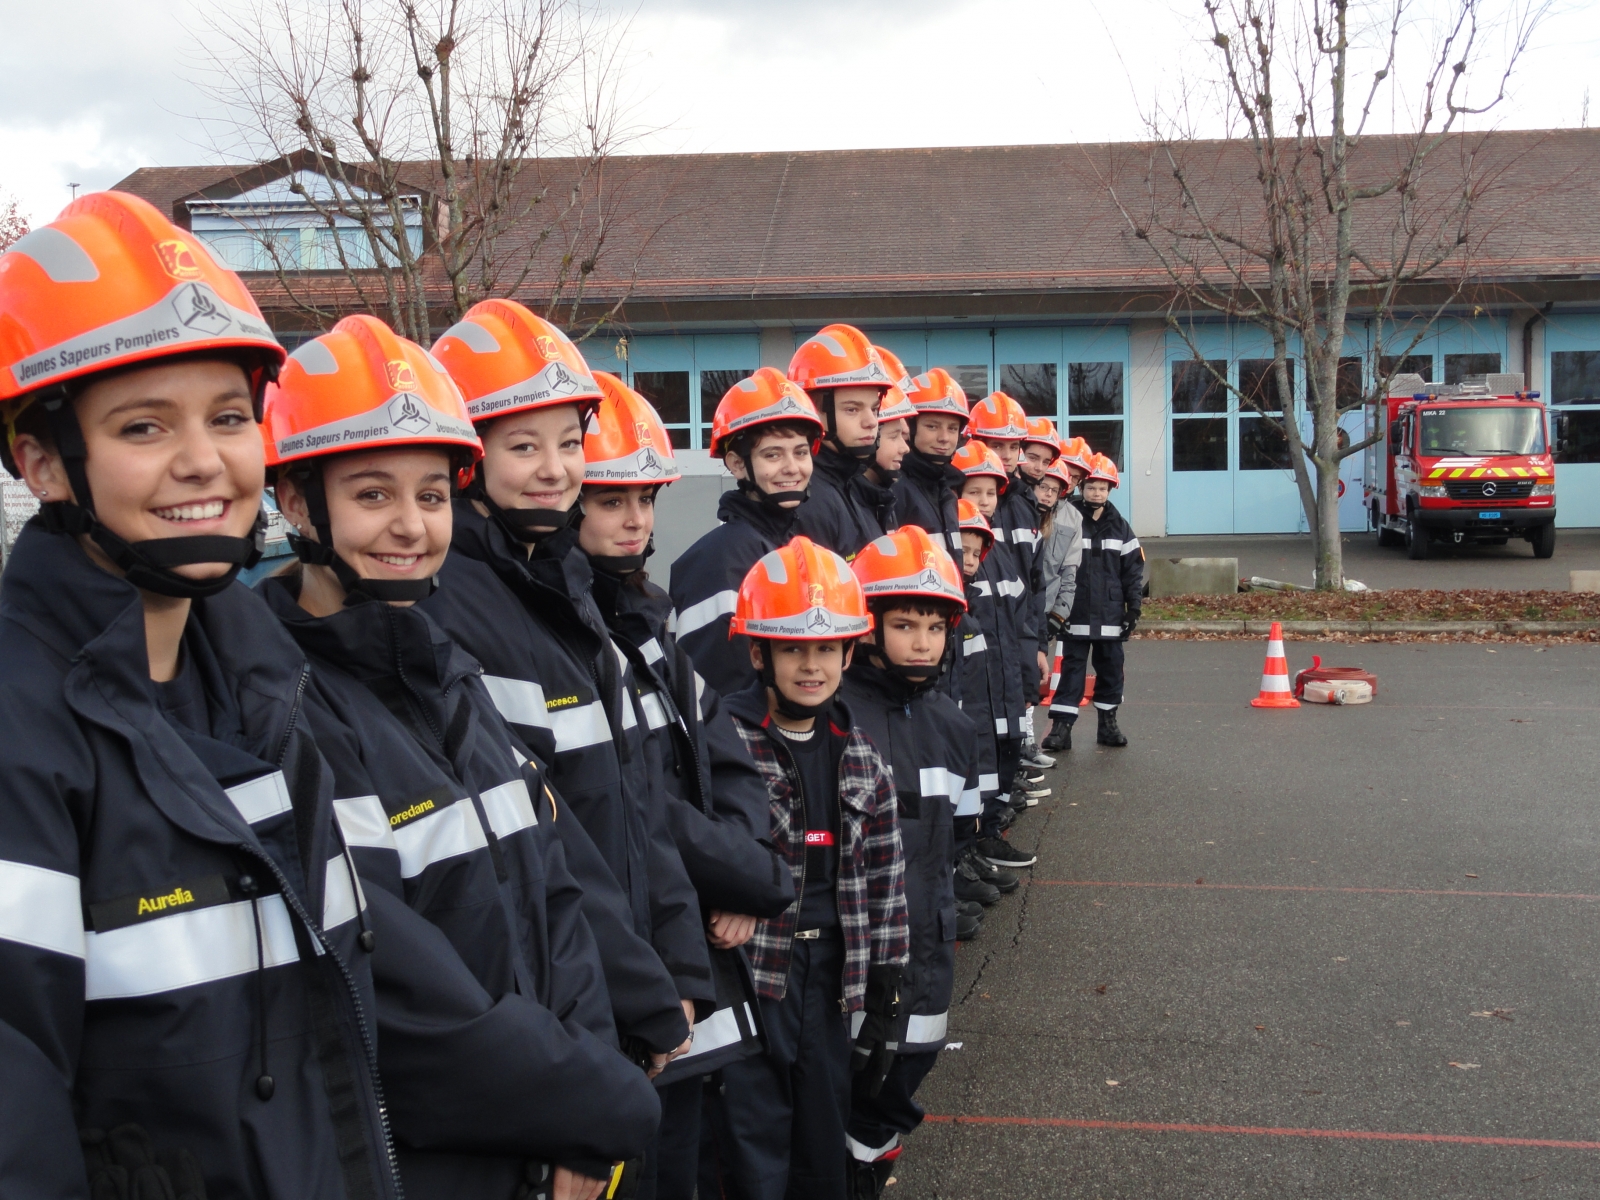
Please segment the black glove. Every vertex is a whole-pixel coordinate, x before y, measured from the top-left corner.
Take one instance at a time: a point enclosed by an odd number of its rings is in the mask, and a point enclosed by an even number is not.
[[[550,1163],[539,1160],[526,1160],[524,1168],[524,1176],[515,1194],[515,1200],[551,1200],[554,1183],[554,1169]]]
[[[1061,641],[1065,637],[1068,621],[1067,617],[1053,611],[1047,614],[1047,627],[1050,638]]]
[[[129,1123],[109,1130],[85,1129],[80,1131],[91,1200],[207,1200],[204,1179],[197,1159],[187,1150],[164,1151],[158,1156],[148,1134],[141,1126]]]
[[[1120,640],[1126,642],[1130,637],[1137,625],[1138,621],[1138,616],[1129,616],[1124,619],[1121,627]]]
[[[864,1004],[864,1020],[853,1045],[852,1071],[867,1073],[868,1096],[878,1096],[892,1064],[898,1045],[896,1034],[902,968],[898,966],[876,965],[869,967]]]

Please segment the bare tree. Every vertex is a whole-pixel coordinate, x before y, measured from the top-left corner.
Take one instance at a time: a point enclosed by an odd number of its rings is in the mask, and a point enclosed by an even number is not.
[[[1370,8],[1340,0],[1201,0],[1218,71],[1215,93],[1148,116],[1150,158],[1137,185],[1106,181],[1131,233],[1148,247],[1168,283],[1167,320],[1214,382],[1238,395],[1241,407],[1259,412],[1284,439],[1312,537],[1317,587],[1336,590],[1344,585],[1338,513],[1339,464],[1383,435],[1340,442],[1339,416],[1387,393],[1388,378],[1446,312],[1470,300],[1478,248],[1497,217],[1486,201],[1506,168],[1478,162],[1464,124],[1497,105],[1547,3],[1530,0],[1501,23],[1486,20],[1481,0],[1447,0],[1451,9],[1421,61],[1412,50],[1420,35],[1411,0],[1390,0]],[[1270,341],[1273,388],[1245,391],[1207,361],[1191,317],[1204,313],[1259,327]],[[1346,326],[1353,312],[1373,323],[1366,371],[1352,373]],[[1192,140],[1194,109],[1203,105],[1238,140],[1230,146]],[[1383,108],[1404,133],[1378,138],[1371,130]],[[1304,393],[1297,392],[1291,363],[1304,357]],[[1302,418],[1309,413],[1311,441],[1302,436]],[[1487,73],[1487,87],[1474,87],[1474,76]]]
[[[622,127],[616,91],[621,31],[583,0],[259,0],[235,18],[217,18],[210,42],[226,49],[214,63],[207,90],[220,105],[231,154],[288,159],[298,170],[286,180],[302,225],[315,226],[313,239],[270,221],[256,230],[261,252],[290,303],[322,326],[353,309],[383,313],[396,329],[426,345],[435,317],[454,321],[481,298],[512,295],[570,327],[586,312],[590,280],[612,246],[621,200],[610,159],[631,134]],[[585,335],[616,313],[627,290],[587,316]],[[333,286],[307,270],[337,271]]]
[[[15,198],[8,195],[0,194],[0,251],[3,251],[30,231],[30,226],[27,219],[22,213]]]

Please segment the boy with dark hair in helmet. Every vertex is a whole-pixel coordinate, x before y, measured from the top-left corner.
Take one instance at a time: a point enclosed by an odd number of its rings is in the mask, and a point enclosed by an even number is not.
[[[848,559],[885,530],[878,502],[869,501],[860,486],[861,476],[876,460],[881,406],[898,379],[892,376],[879,351],[858,328],[843,324],[828,325],[799,346],[789,364],[788,378],[808,392],[824,425],[824,435],[816,457],[811,499],[798,517],[797,531]]]
[[[671,629],[672,600],[646,573],[660,490],[680,477],[667,431],[647,400],[611,374],[594,373],[604,397],[585,434],[586,468],[579,542],[593,570],[594,597],[616,644],[630,660],[648,733],[645,744],[650,772],[670,794],[665,820],[699,898],[706,925],[716,991],[716,1010],[696,1022],[688,1053],[674,1060],[655,1081],[662,1106],[660,1137],[644,1167],[640,1194],[666,1200],[690,1200],[699,1172],[703,1080],[726,1062],[763,1051],[750,1009],[758,1002],[743,947],[759,918],[777,917],[794,899],[793,883],[765,842],[768,816],[765,786],[714,689],[700,679]]]
[[[846,1133],[853,1069],[877,1092],[893,1061],[902,973],[909,953],[903,854],[893,782],[877,750],[857,725],[838,691],[855,642],[874,627],[860,584],[843,558],[801,536],[755,563],[741,585],[732,628],[747,637],[757,684],[726,701],[740,735],[766,782],[770,813],[769,835],[795,881],[797,899],[780,916],[759,922],[749,946],[768,1053],[726,1065],[702,1194],[753,1200],[847,1200]]]
[[[1114,747],[1127,746],[1127,739],[1118,726],[1117,711],[1122,702],[1124,685],[1124,646],[1140,618],[1144,561],[1142,549],[1128,522],[1109,501],[1110,491],[1118,482],[1117,466],[1105,455],[1095,455],[1077,504],[1082,514],[1082,560],[1077,573],[1071,608],[1063,621],[1056,617],[1062,636],[1062,675],[1051,708],[1053,724],[1045,749],[1068,751],[1091,657],[1097,675],[1093,703],[1099,715],[1097,743]]]
[[[257,589],[314,666],[303,718],[334,774],[341,835],[375,906],[404,903],[437,927],[440,952],[428,956],[428,989],[390,988],[380,993],[380,1056],[430,1062],[461,1081],[456,1099],[436,1087],[421,1096],[395,1087],[389,1097],[402,1179],[409,1195],[445,1198],[505,1196],[524,1183],[548,1187],[557,1198],[581,1196],[603,1184],[617,1162],[642,1156],[660,1112],[644,1074],[620,1055],[601,959],[555,828],[559,806],[495,709],[476,662],[454,645],[415,602],[431,595],[452,537],[451,496],[482,452],[458,389],[425,352],[372,317],[358,314],[298,350],[266,397],[264,422],[281,510],[295,529],[290,541],[300,562],[263,581]],[[430,1044],[420,1044],[415,1031],[433,1028]]]
[[[740,584],[752,565],[767,553],[788,542],[797,531],[798,514],[808,504],[814,473],[814,454],[824,427],[809,396],[775,368],[764,367],[727,390],[714,413],[710,451],[736,479],[737,490],[722,493],[718,508],[719,525],[701,537],[672,564],[669,591],[676,613],[676,637],[707,684],[726,697],[754,683],[746,640],[728,632]]]
[[[952,458],[965,439],[964,431],[970,412],[967,396],[945,369],[935,367],[913,379],[905,394],[916,415],[908,419],[910,445],[901,467],[901,475],[894,485],[898,518],[902,524],[918,525],[931,533],[956,557],[961,549],[960,527],[954,498],[962,475],[950,465]]]
[[[975,815],[979,809],[978,764],[973,750],[978,738],[972,719],[936,687],[941,675],[953,667],[967,601],[961,573],[947,552],[922,528],[909,525],[866,546],[852,563],[874,619],[874,633],[859,643],[843,686],[855,723],[875,744],[894,782],[906,871],[906,895],[911,951],[902,979],[895,1033],[899,1047],[889,1073],[876,1092],[860,1074],[854,1081],[848,1146],[856,1200],[880,1197],[900,1152],[900,1138],[920,1125],[923,1113],[913,1097],[944,1045],[953,985],[955,939],[976,936],[984,909],[979,902],[957,900],[953,890],[954,824],[957,815]]]

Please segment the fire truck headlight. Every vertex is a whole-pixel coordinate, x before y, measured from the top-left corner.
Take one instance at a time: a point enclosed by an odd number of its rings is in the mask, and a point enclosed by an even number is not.
[[[1422,486],[1420,489],[1420,495],[1425,498],[1446,498],[1448,494],[1446,487],[1442,486]]]
[[[1534,496],[1553,496],[1555,493],[1555,484],[1552,482],[1534,484],[1531,494]]]

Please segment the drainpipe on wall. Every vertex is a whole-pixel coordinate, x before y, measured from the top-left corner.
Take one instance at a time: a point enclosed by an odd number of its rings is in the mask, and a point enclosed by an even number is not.
[[[1545,319],[1552,310],[1554,302],[1550,301],[1528,318],[1523,327],[1522,338],[1524,390],[1532,390],[1533,378],[1532,364],[1533,328],[1536,323]],[[1541,371],[1540,390],[1547,390],[1544,385]]]

